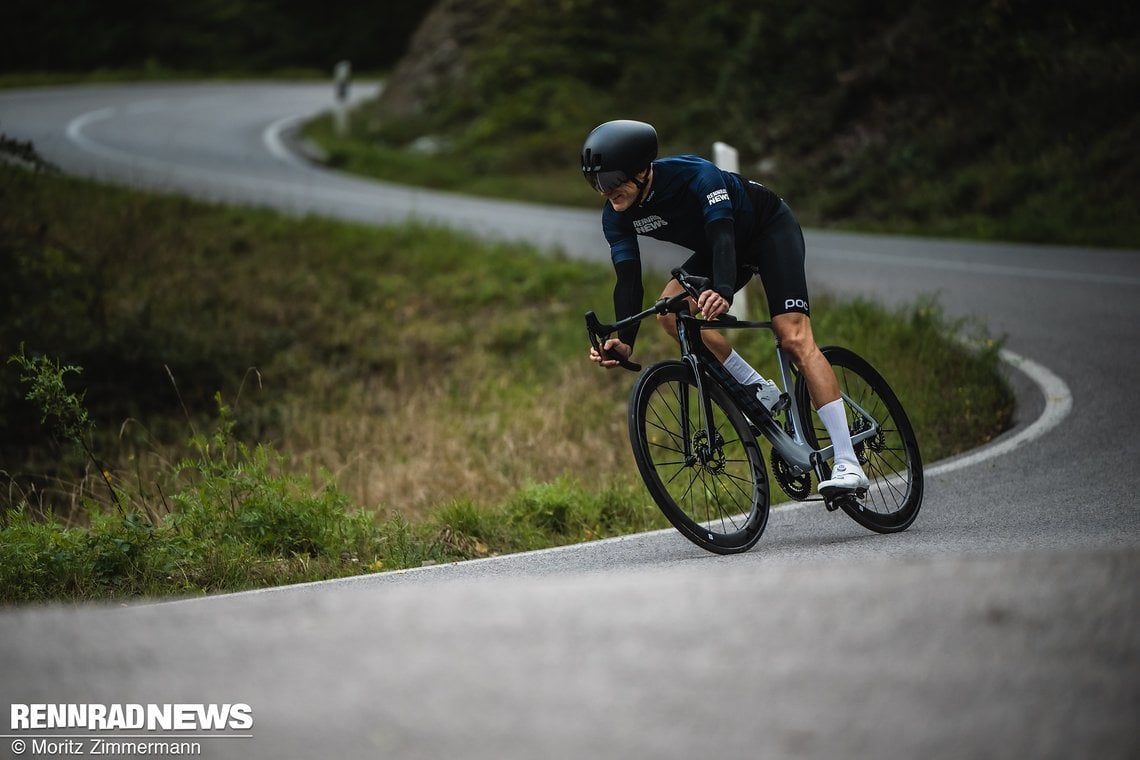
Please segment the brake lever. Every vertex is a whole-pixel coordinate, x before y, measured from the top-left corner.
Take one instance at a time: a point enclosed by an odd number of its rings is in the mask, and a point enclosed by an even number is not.
[[[612,325],[603,325],[596,316],[595,312],[589,311],[585,316],[589,339],[593,347],[605,358],[616,361],[624,369],[635,372],[641,372],[642,365],[631,361],[617,353],[603,348],[604,339],[613,332]]]
[[[697,299],[703,291],[711,288],[712,282],[709,278],[696,275],[691,275],[682,268],[678,267],[673,269],[671,273],[674,279],[676,279],[686,293],[692,298]]]

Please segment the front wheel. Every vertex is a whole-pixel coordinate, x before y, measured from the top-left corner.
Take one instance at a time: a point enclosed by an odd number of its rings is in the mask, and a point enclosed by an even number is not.
[[[861,525],[873,531],[887,533],[902,531],[914,522],[921,506],[923,494],[923,468],[917,440],[905,411],[900,402],[885,380],[869,363],[848,349],[831,346],[820,348],[834,370],[845,405],[853,440],[865,432],[877,429],[873,435],[855,443],[855,454],[871,483],[864,498],[843,499],[839,504],[849,516]],[[802,426],[809,444],[818,449],[832,444],[829,435],[811,406],[805,380],[802,375],[797,378],[795,389]]]
[[[703,403],[690,365],[671,360],[652,366],[640,376],[632,391],[629,408],[629,429],[634,456],[646,486],[661,510],[678,531],[704,549],[721,555],[746,551],[756,543],[766,527],[769,505],[767,474],[757,441],[746,418],[719,385],[707,377],[702,382],[708,404]]]

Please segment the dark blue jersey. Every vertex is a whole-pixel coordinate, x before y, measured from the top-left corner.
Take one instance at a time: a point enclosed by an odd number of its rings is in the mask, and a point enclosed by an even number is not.
[[[641,261],[636,235],[644,235],[676,244],[698,253],[711,253],[711,244],[706,233],[706,224],[719,219],[731,219],[734,224],[736,249],[742,261],[755,232],[779,209],[780,198],[759,183],[746,181],[736,174],[719,169],[715,164],[694,155],[681,155],[653,161],[653,179],[649,194],[641,203],[619,213],[607,202],[603,208],[602,221],[603,232],[611,248],[611,256],[615,265],[627,261]]]
[[[610,247],[617,278],[614,293],[615,314],[619,320],[640,311],[643,298],[640,250],[636,236],[644,235],[676,244],[693,251],[694,255],[686,265],[692,269],[694,259],[702,259],[707,263],[692,272],[712,277],[714,289],[730,302],[740,280],[739,264],[754,264],[765,246],[757,244],[766,225],[786,209],[780,197],[764,186],[718,168],[715,164],[694,155],[682,155],[655,160],[652,165],[652,183],[646,198],[641,203],[619,213],[607,202],[602,211],[602,229]],[[619,337],[632,348],[638,331],[638,323],[623,331]]]

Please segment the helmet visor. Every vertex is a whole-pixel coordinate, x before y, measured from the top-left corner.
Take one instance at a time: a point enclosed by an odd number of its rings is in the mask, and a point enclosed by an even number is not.
[[[599,193],[607,193],[611,192],[630,179],[626,172],[619,170],[613,171],[593,171],[584,173],[587,180]]]

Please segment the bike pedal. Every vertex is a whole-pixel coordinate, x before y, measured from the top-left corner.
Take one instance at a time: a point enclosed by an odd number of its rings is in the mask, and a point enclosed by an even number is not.
[[[825,505],[828,511],[836,511],[846,502],[855,507],[859,507],[858,500],[866,496],[867,489],[863,488],[852,490],[832,487],[834,488],[829,488],[821,489],[820,493],[824,498]]]
[[[819,492],[823,498],[826,507],[828,511],[836,511],[839,507],[839,501],[844,495],[844,490],[836,488],[822,488]]]

